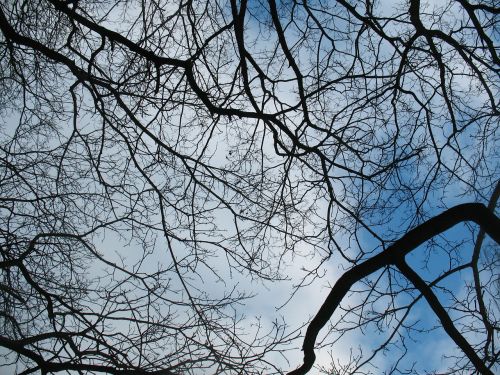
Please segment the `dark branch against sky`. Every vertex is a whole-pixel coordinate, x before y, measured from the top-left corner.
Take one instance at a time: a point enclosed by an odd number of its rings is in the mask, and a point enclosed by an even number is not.
[[[499,369],[499,224],[495,211],[498,199],[498,11],[496,2],[442,1],[236,1],[0,1],[0,304],[0,365],[17,373],[260,374],[374,374],[440,372],[493,374]],[[439,360],[423,360],[414,354],[417,343],[448,342]]]

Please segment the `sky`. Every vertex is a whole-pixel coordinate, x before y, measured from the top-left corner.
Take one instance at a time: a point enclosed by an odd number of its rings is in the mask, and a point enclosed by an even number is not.
[[[123,120],[124,113],[109,96],[102,99],[110,121],[103,123],[86,88],[76,90],[79,112],[76,122],[82,140],[89,139],[88,150],[76,139],[66,151],[82,164],[68,166],[67,186],[71,190],[79,183],[82,191],[109,193],[111,198],[93,205],[82,198],[75,207],[90,216],[93,209],[104,220],[129,214],[126,206],[137,196],[136,209],[129,212],[139,225],[116,224],[115,230],[99,230],[89,237],[102,257],[121,266],[120,277],[127,278],[127,272],[153,273],[160,267],[171,268],[163,286],[167,298],[186,300],[186,289],[220,297],[230,290],[255,294],[253,298],[233,308],[242,316],[242,327],[252,333],[259,318],[264,330],[272,328],[275,321],[287,323],[287,334],[299,336],[286,348],[285,357],[270,352],[268,360],[287,371],[299,366],[302,354],[299,349],[305,328],[336,281],[350,265],[337,253],[327,256],[334,247],[323,231],[328,213],[328,196],[325,182],[315,183],[322,175],[313,170],[318,160],[308,156],[289,164],[286,157],[276,156],[271,132],[259,121],[211,116],[196,105],[192,93],[182,96],[183,76],[164,69],[159,96],[146,105],[135,98],[132,91],[127,98],[129,105],[145,105],[143,110],[137,110],[137,118],[146,127],[141,130]],[[347,206],[366,191],[363,212],[371,230],[389,242],[398,238],[404,231],[454,204],[476,200],[485,202],[498,174],[498,158],[487,161],[484,170],[490,169],[492,175],[477,179],[478,195],[466,186],[476,170],[464,162],[476,159],[480,142],[475,138],[482,126],[493,128],[488,140],[494,145],[498,138],[492,125],[478,120],[454,138],[449,137],[451,127],[442,96],[432,90],[438,69],[430,63],[428,68],[408,70],[401,84],[409,91],[396,98],[384,93],[375,108],[364,108],[365,92],[387,82],[383,79],[366,80],[366,87],[356,87],[364,79],[342,80],[328,88],[327,95],[307,98],[313,120],[346,138],[344,165],[360,166],[362,152],[349,152],[349,141],[362,150],[361,140],[384,145],[384,135],[394,130],[395,118],[407,125],[393,152],[405,157],[408,148],[425,145],[425,113],[413,110],[412,94],[427,100],[433,116],[428,125],[436,131],[434,141],[442,148],[442,168],[432,164],[432,147],[417,166],[409,162],[385,179],[344,184],[345,171],[333,167],[328,175],[334,195]],[[365,65],[354,65],[353,32],[349,33],[344,13],[316,14],[332,34],[346,36],[330,44],[320,39],[318,30],[304,12],[296,11],[293,24],[286,15],[294,3],[278,2],[279,12],[298,66],[306,75],[303,81],[311,92],[315,82],[312,61],[330,62],[323,71],[324,76],[372,70],[368,56]],[[266,4],[251,0],[248,5],[252,15],[245,24],[245,44],[259,64],[272,57],[267,74],[278,81],[272,86],[281,102],[269,100],[262,105],[270,113],[298,105],[284,121],[306,141],[316,145],[330,157],[341,147],[330,138],[322,144],[317,131],[311,126],[299,132],[303,111],[299,106],[298,83],[287,80],[294,77],[293,68],[276,46],[277,39],[266,27],[271,20]],[[415,363],[414,372],[447,370],[442,349],[451,345],[422,299],[412,307],[409,321],[415,340],[404,338],[409,353],[401,364],[404,369]],[[478,228],[460,224],[438,239],[415,250],[408,260],[429,281],[451,266],[470,258]],[[369,323],[364,330],[348,332],[340,339],[325,326],[318,341],[317,366],[329,367],[331,361],[345,363],[362,350],[366,356],[387,337],[398,320],[380,320],[381,334]],[[1,129],[2,161],[13,150],[46,150],[71,138],[71,116],[53,116],[55,134],[28,128],[22,144],[9,143],[20,118],[15,109],[4,115]],[[229,88],[238,63],[235,47],[224,43],[225,34],[211,42],[210,55],[197,63],[198,78],[215,98]],[[337,204],[331,215],[338,214],[333,231],[338,244],[347,254],[366,258],[381,250],[380,244],[368,230],[353,225]],[[341,307],[354,313],[339,323],[343,328],[354,325],[363,300],[371,295],[362,289],[376,281],[380,292],[392,288],[404,290],[409,286],[392,270],[383,270],[356,285]],[[175,21],[145,18],[142,22],[155,22],[166,55],[183,56],[194,41],[169,31]],[[460,272],[434,288],[441,299],[453,303],[453,297],[464,297],[472,278],[470,272]],[[95,57],[104,70],[137,69],[137,76],[132,75],[126,83],[143,90],[141,70],[133,64],[113,65],[120,57],[120,48]],[[137,9],[130,5],[111,9],[105,25],[124,32]],[[394,351],[380,353],[366,366],[375,373],[389,372],[402,345],[398,340]],[[410,303],[412,292],[391,300],[382,294],[367,305],[374,315],[388,308]],[[167,198],[163,212],[170,236],[167,241],[163,236],[156,194],[141,189],[155,185]],[[463,92],[457,91],[457,103],[467,97],[464,93],[478,82],[460,74],[453,81]],[[460,106],[480,112],[487,109],[488,97],[477,94]],[[312,25],[306,40],[323,46],[314,57],[307,43],[299,44],[300,31],[305,21]],[[399,11],[396,2],[379,2],[376,11],[380,16]],[[436,189],[412,189],[412,184],[433,179],[431,171],[438,171]],[[86,154],[102,156],[102,177],[92,173],[94,166],[85,159]],[[285,218],[305,237],[292,246],[295,233],[282,234]],[[107,274],[102,262],[87,263],[86,276]],[[222,84],[217,88],[205,64],[219,65]],[[404,35],[410,27],[401,22],[387,23],[388,32]],[[284,280],[268,282],[247,271],[248,266]],[[378,58],[388,58],[395,52],[388,42],[379,43]],[[67,87],[61,87],[62,107],[71,111],[73,103]],[[444,29],[454,27],[454,6],[442,18]],[[205,20],[196,27],[201,39],[214,27]],[[417,64],[426,64],[427,55],[417,49],[411,57]],[[376,56],[368,39],[360,39],[361,51]],[[236,108],[252,109],[248,98],[229,103]],[[208,12],[220,6],[225,17],[229,17],[230,4],[215,2]],[[463,146],[464,160],[457,160],[450,144]],[[47,166],[47,191],[58,187],[50,184],[55,165]],[[183,279],[175,277],[173,257],[183,268]],[[204,246],[188,246],[184,239],[214,242]],[[261,171],[264,188],[251,190],[253,179],[258,179]],[[72,216],[71,223],[84,228],[91,224]],[[446,166],[461,174],[462,181],[454,176],[447,178]],[[24,115],[21,119],[46,126],[45,121]],[[266,205],[281,194],[276,212]],[[133,140],[130,150],[119,138],[123,134]],[[159,139],[171,147],[168,152],[155,147]],[[286,167],[289,172],[288,185],[280,185]],[[407,214],[415,205],[421,208],[420,216]],[[12,159],[21,165],[30,159],[18,155]],[[391,99],[397,101],[396,114],[378,111],[391,111]],[[423,18],[425,27],[434,27],[431,16]],[[428,9],[442,6],[443,2],[428,2]],[[93,185],[95,181],[107,181],[109,188]],[[174,156],[176,151],[189,156],[186,161]],[[102,134],[106,144],[101,150],[97,141]],[[116,183],[125,183],[124,191],[111,187]],[[250,84],[261,94],[257,78]],[[290,139],[279,133],[284,144],[290,146]],[[74,83],[70,75],[57,82]],[[197,176],[198,184],[191,181],[188,171]],[[374,163],[365,165],[368,171],[379,167]],[[317,269],[313,277],[306,277],[308,270]],[[330,322],[335,325],[340,315],[339,311]],[[387,210],[373,209],[386,202]],[[415,202],[408,201],[409,192],[414,193]],[[239,182],[247,195],[237,192]],[[466,109],[461,117],[458,122],[466,122]],[[365,137],[357,134],[373,128]],[[375,159],[377,150],[366,153]],[[255,68],[249,68],[250,75],[257,75]],[[380,191],[373,187],[378,183],[383,184]],[[395,69],[388,60],[386,69]],[[88,48],[99,44],[94,39]],[[487,155],[499,156],[489,149]],[[260,225],[269,218],[268,227]],[[189,103],[182,109],[177,103]],[[307,285],[295,288],[303,280]],[[111,72],[118,77],[124,72]],[[490,241],[485,246],[495,249]],[[178,317],[185,311],[179,307]],[[450,52],[443,47],[443,56]]]

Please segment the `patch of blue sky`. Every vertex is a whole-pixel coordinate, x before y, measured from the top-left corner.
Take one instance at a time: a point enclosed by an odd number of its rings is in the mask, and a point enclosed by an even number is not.
[[[274,307],[281,304],[285,293],[289,291],[288,286],[285,282],[278,284],[275,288],[272,286],[266,286],[265,283],[260,284],[246,283],[249,281],[242,275],[234,275],[232,276],[223,274],[224,265],[227,261],[222,256],[214,258],[212,262],[216,268],[217,272],[221,272],[220,277],[230,284],[237,285],[243,289],[253,290],[257,290],[260,295],[255,301],[243,306],[240,310],[246,312],[250,316],[265,314],[268,326],[271,325],[274,318],[276,316]],[[304,322],[308,317],[311,312],[315,312],[325,294],[328,289],[320,287],[317,293],[318,282],[308,288],[306,293],[304,288],[292,302],[288,304],[280,314],[286,317],[288,322]],[[214,221],[207,223],[206,227],[199,227],[200,234],[211,229],[214,224],[220,231],[220,233],[234,233],[234,222],[228,219],[232,216],[228,211],[211,204],[207,203],[205,207],[207,211],[213,210]],[[207,155],[213,155],[210,159],[215,165],[223,164],[222,158],[234,148],[238,147],[238,145],[230,146],[226,145],[227,140],[222,141],[225,137],[222,132],[217,132],[211,142],[207,151]],[[400,208],[397,207],[392,210],[392,217],[388,219],[385,223],[378,228],[381,232],[390,232],[392,228],[400,228],[403,224],[407,225],[408,223],[402,219],[406,216],[404,210],[406,205],[402,204]],[[209,276],[210,272],[202,273],[208,277],[206,278],[193,281],[193,286],[200,288],[203,286],[209,294],[216,296],[222,293],[220,288],[221,284],[215,276],[212,280]],[[264,23],[269,22],[268,8],[266,3],[252,0],[249,3],[249,12]],[[442,206],[442,200],[444,196],[449,203],[457,194],[439,194],[432,193],[427,209],[430,216]],[[151,173],[159,184],[163,183],[165,194],[167,194],[170,187],[169,180],[175,177],[175,173],[164,170],[154,174],[152,168]],[[158,249],[153,251],[154,255],[151,255],[152,263],[145,262],[142,267],[149,272],[154,269],[155,260],[169,258],[163,253],[165,244],[163,243],[157,243]],[[283,83],[282,94],[282,98],[284,102],[294,105],[297,101],[296,88],[290,87],[292,84]],[[107,241],[102,244],[103,248],[110,249],[120,247],[120,253],[124,252],[119,256],[130,257],[128,261],[133,262],[135,249],[131,246],[128,251],[126,247],[121,248],[118,243],[113,244],[114,240],[109,241],[109,236]],[[343,50],[348,47],[349,39],[342,41],[336,41],[336,46],[339,50],[338,54],[345,51],[345,58],[337,64],[341,69],[341,64],[346,62],[351,51]],[[351,345],[359,341],[368,341],[374,344],[384,337],[375,337],[367,330],[367,335],[361,340],[359,335],[351,339],[349,343]],[[341,274],[337,264],[337,270],[330,263],[325,266],[328,280],[333,280]],[[418,175],[420,171],[412,171],[409,164],[403,173],[404,177],[407,181],[411,181]],[[419,251],[422,249],[415,249],[415,259],[411,260],[412,264],[421,264],[424,260],[425,251]],[[440,261],[431,261],[429,268],[429,276],[438,274],[440,270],[439,265]],[[196,141],[204,142],[204,138],[194,131],[185,135],[192,138],[187,139],[192,145]],[[303,273],[299,266],[297,269],[288,269],[288,274],[292,279],[302,277]],[[427,321],[426,324],[431,324],[427,310],[415,308],[417,311],[416,315]],[[330,51],[328,43],[325,48],[320,50],[318,55],[320,59],[326,59]],[[459,228],[448,233],[453,238],[460,239],[462,235],[462,229]],[[252,221],[240,220],[241,229],[250,229],[252,225]],[[375,248],[378,244],[374,243],[367,235],[364,245],[368,244],[368,247]],[[299,61],[304,62],[304,67],[308,66],[305,63],[310,56],[304,53],[299,55]],[[381,362],[374,362],[381,369],[385,366],[390,366],[390,361],[381,360]],[[179,242],[176,246],[176,252],[182,253],[188,249],[183,249],[183,245]],[[335,98],[335,102],[340,102],[346,98],[334,93],[331,98]],[[324,356],[330,346],[326,344],[328,339],[325,339],[325,345],[320,355]],[[297,37],[293,35],[293,27],[289,28],[290,41],[293,42]],[[184,121],[191,117],[191,119],[195,119],[195,114],[185,114]],[[286,2],[284,3],[279,3],[278,7],[290,7],[290,3]],[[193,195],[197,195],[193,187],[189,187],[189,193]],[[154,160],[143,159],[140,161],[146,165]],[[442,336],[429,335],[430,339],[434,341]],[[146,149],[153,144],[148,141],[143,141]],[[335,27],[342,29],[342,21],[338,21]],[[349,299],[348,303],[354,303],[359,302],[359,299]],[[261,44],[255,44],[256,50],[260,48],[267,48]],[[314,220],[310,224],[310,231],[314,231]],[[214,186],[214,191],[222,191],[223,188]],[[449,287],[456,284],[454,284],[456,280],[451,280]],[[199,193],[199,199],[203,199],[204,193]],[[251,18],[249,21],[249,31],[251,34]],[[271,145],[266,145],[266,150],[271,150]],[[293,257],[290,255],[289,263],[293,263]],[[276,69],[276,76],[282,76],[278,74],[280,70]],[[179,185],[174,187],[181,189],[183,186]],[[176,119],[176,115],[172,115],[172,120]],[[290,70],[287,70],[287,74],[292,74]],[[153,222],[158,223],[158,217]],[[310,266],[314,266],[317,264],[313,262]],[[249,325],[253,319],[248,319]],[[252,170],[245,170],[250,174]],[[331,263],[335,262],[339,259],[334,259]],[[408,357],[414,359],[413,354]],[[459,292],[458,288],[452,289]],[[297,174],[296,179],[301,178]],[[166,137],[172,136],[167,133]],[[290,93],[295,93],[294,97]],[[324,283],[324,278],[320,283]],[[413,350],[417,346],[412,346]],[[264,237],[267,234],[263,232]],[[361,233],[360,237],[364,238]],[[376,306],[377,309],[382,307]],[[185,234],[189,231],[185,230]],[[178,284],[176,288],[180,288]]]

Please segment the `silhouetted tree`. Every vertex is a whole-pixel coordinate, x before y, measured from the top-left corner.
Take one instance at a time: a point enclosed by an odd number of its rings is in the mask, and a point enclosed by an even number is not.
[[[461,0],[384,2],[339,0],[120,1],[2,0],[0,4],[0,111],[2,115],[0,147],[0,304],[0,344],[5,365],[15,366],[17,373],[105,373],[116,374],[281,373],[288,370],[278,358],[288,356],[290,369],[300,364],[288,354],[303,339],[304,363],[290,374],[306,374],[315,364],[315,350],[331,351],[332,365],[316,369],[328,374],[411,373],[422,371],[426,364],[412,363],[410,341],[433,335],[435,320],[458,348],[442,349],[448,359],[442,372],[491,374],[500,368],[499,333],[499,221],[494,213],[500,191],[498,183],[498,3]],[[289,279],[290,265],[304,265],[287,303],[301,304],[294,296],[301,288],[316,287],[326,264],[344,269],[341,278],[325,275],[333,284],[330,294],[304,330],[286,325],[287,316],[270,326],[245,316],[245,306],[251,306],[256,285],[271,285]],[[353,331],[367,334],[344,364],[334,352]],[[420,301],[426,301],[426,318],[418,320]],[[377,368],[376,362],[386,355],[387,369]]]

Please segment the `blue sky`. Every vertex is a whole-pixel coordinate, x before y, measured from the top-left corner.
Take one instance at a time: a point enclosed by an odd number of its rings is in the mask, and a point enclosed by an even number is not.
[[[23,108],[20,96],[6,99],[0,135],[3,180],[0,192],[15,210],[2,209],[1,219],[27,238],[36,230],[70,230],[84,234],[99,222],[107,225],[84,236],[95,249],[81,247],[95,262],[89,261],[83,274],[98,291],[84,298],[87,310],[99,309],[100,298],[112,288],[119,308],[122,296],[147,298],[149,291],[135,273],[154,285],[155,319],[172,318],[172,324],[189,324],[204,314],[189,304],[193,297],[217,299],[245,293],[254,297],[216,311],[218,315],[237,316],[242,333],[234,337],[250,338],[260,321],[262,341],[273,339],[269,331],[294,338],[266,354],[266,359],[286,372],[301,363],[300,347],[307,322],[315,315],[335,281],[356,261],[367,260],[416,225],[456,204],[474,201],[486,203],[498,180],[498,132],[488,95],[452,46],[436,39],[440,56],[448,64],[445,78],[454,101],[454,119],[461,129],[454,133],[449,108],[440,88],[440,69],[424,37],[417,38],[402,71],[398,71],[402,53],[415,28],[408,21],[407,3],[377,2],[373,10],[384,30],[399,40],[387,40],[363,25],[339,3],[312,1],[308,13],[299,2],[277,2],[277,8],[289,51],[284,50],[272,24],[267,1],[250,0],[244,27],[248,72],[250,89],[268,118],[282,112],[269,121],[210,114],[181,69],[165,65],[152,74],[141,66],[142,60],[125,60],[127,47],[105,40],[103,53],[99,52],[100,39],[86,29],[88,42],[66,47],[73,36],[63,35],[56,46],[78,64],[87,64],[86,54],[95,51],[93,74],[118,78],[121,84],[109,89],[78,83],[72,95],[68,90],[75,78],[62,66],[60,76],[50,70],[52,62],[43,65],[33,87],[43,83],[54,85],[43,100],[29,92]],[[387,309],[402,307],[419,297],[403,277],[392,269],[379,271],[355,285],[318,339],[317,366],[342,366],[361,353],[370,360],[359,372],[389,373],[405,343],[408,353],[398,364],[417,373],[446,371],[448,349],[455,352],[423,298],[415,304],[395,340],[371,359],[371,352],[390,335],[405,309],[383,316]],[[134,23],[131,39],[150,35],[144,48],[173,57],[183,58],[204,41],[208,42],[195,62],[194,78],[214,103],[230,110],[255,111],[253,100],[244,89],[238,46],[231,28],[220,34],[212,34],[229,21],[229,2],[194,3],[192,10],[171,5],[160,11],[151,4],[141,18],[139,3],[112,9],[85,8],[108,18],[101,23],[122,32]],[[469,262],[478,228],[467,224],[461,224],[414,250],[407,260],[429,283],[451,268]],[[448,277],[433,289],[443,303],[457,307],[451,313],[465,331],[471,322],[477,331],[481,320],[458,311],[460,301],[473,304],[467,288],[473,281],[469,270]],[[457,14],[458,4],[449,5],[443,18],[429,15],[433,10],[442,14],[441,2],[422,3],[422,23],[473,42],[475,33],[459,27],[463,13]],[[46,223],[45,207],[15,202],[14,194],[33,195],[26,180],[46,195],[54,216],[65,219]],[[188,337],[224,346],[232,332],[194,326],[185,330]],[[480,271],[492,291],[498,279],[498,267]],[[137,329],[123,319],[109,328],[119,333]],[[51,195],[63,191],[87,196],[67,202]],[[486,240],[481,261],[499,249]],[[487,86],[498,91],[498,78],[489,71]],[[492,315],[498,314],[498,304],[488,295]],[[54,262],[71,276],[70,264]],[[24,69],[31,74],[31,60],[26,57]],[[384,23],[387,15],[397,14],[397,20]],[[13,174],[6,160],[23,173]],[[29,214],[34,219],[26,226],[23,218]],[[397,86],[394,81],[396,72],[403,74]],[[133,309],[143,312],[139,299]],[[364,3],[355,8],[364,15]],[[150,34],[140,32],[146,25]],[[147,99],[136,94],[145,91]]]

